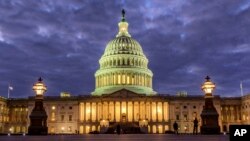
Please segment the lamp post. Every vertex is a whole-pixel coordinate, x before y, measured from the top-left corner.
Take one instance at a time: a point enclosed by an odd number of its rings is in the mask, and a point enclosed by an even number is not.
[[[47,87],[46,86],[43,82],[41,77],[40,77],[37,82],[33,85],[33,90],[34,90],[36,94],[35,99],[35,106],[32,111],[29,117],[30,119],[30,125],[28,129],[28,134],[33,135],[46,135],[48,134],[47,119],[47,115],[45,110],[43,106],[43,96],[46,91],[47,91]]]
[[[213,101],[213,97],[212,93],[216,86],[215,85],[212,81],[211,81],[209,76],[208,76],[204,79],[206,80],[203,84],[201,88],[205,94],[205,104],[203,107],[202,113],[201,114],[202,124],[200,130],[202,135],[203,134],[219,134],[220,132],[220,128],[218,122],[218,116],[219,116],[217,111],[214,106]]]

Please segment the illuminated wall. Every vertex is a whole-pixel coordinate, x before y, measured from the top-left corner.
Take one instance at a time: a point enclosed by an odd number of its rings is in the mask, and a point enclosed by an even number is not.
[[[6,132],[5,126],[9,121],[9,108],[7,106],[6,99],[2,97],[0,97],[0,133]]]
[[[46,99],[44,102],[44,106],[48,116],[47,122],[49,133],[54,134],[52,133],[60,134],[62,133],[73,134],[78,132],[84,134],[96,130],[100,130],[102,126],[108,127],[111,122],[119,122],[125,120],[125,122],[139,122],[140,127],[147,126],[147,131],[150,133],[162,133],[167,130],[173,130],[173,124],[175,120],[179,125],[179,131],[182,133],[193,133],[193,121],[196,116],[199,121],[199,127],[201,124],[200,114],[205,101],[202,96],[192,97],[193,96],[181,97],[177,96],[173,98],[169,97],[147,96],[143,98],[133,93],[130,98],[127,98],[125,93],[119,93],[119,95],[110,95],[98,97],[93,97],[61,98],[59,97],[51,99]],[[26,132],[29,125],[29,120],[28,116],[34,107],[34,101],[26,99],[27,100],[18,99],[12,100],[8,102],[0,99],[0,133],[19,133]],[[219,114],[219,123],[221,127],[221,133],[225,127],[227,132],[230,124],[250,124],[250,105],[249,107],[250,99],[250,95],[237,98],[215,98],[214,104]]]

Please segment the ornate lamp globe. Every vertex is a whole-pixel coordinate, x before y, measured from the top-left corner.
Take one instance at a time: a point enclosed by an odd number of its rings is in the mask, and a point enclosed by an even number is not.
[[[212,94],[212,93],[216,86],[215,85],[212,81],[211,81],[209,76],[208,76],[205,78],[206,80],[203,84],[201,88],[205,94],[205,98],[207,95],[208,97],[213,95]]]
[[[47,91],[47,87],[46,86],[43,82],[41,77],[40,77],[37,82],[33,85],[33,89],[35,92],[37,97],[38,96],[43,96],[43,94]]]

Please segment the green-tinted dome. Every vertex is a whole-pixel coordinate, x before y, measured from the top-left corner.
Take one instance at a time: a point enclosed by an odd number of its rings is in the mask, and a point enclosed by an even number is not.
[[[157,93],[152,90],[152,76],[153,76],[152,72],[148,69],[147,64],[148,66],[148,60],[144,54],[142,49],[139,43],[131,37],[131,36],[128,32],[128,24],[125,19],[123,14],[123,17],[121,21],[118,25],[119,27],[119,31],[115,39],[111,40],[107,45],[104,53],[99,61],[100,69],[96,71],[95,75],[96,81],[96,90],[91,94],[96,95],[108,94],[116,91],[122,89],[127,89],[136,93],[149,95]]]
[[[103,57],[106,56],[118,54],[126,54],[137,55],[145,57],[143,53],[142,49],[139,43],[135,40],[130,37],[126,36],[121,36],[114,39],[115,40],[110,41],[106,47]]]

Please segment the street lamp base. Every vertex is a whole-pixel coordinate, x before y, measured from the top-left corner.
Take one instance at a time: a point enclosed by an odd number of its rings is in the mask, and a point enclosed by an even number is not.
[[[48,133],[48,127],[33,126],[30,126],[28,129],[28,135],[47,135]]]
[[[201,132],[201,134],[220,134],[220,126],[201,126],[200,130]]]

